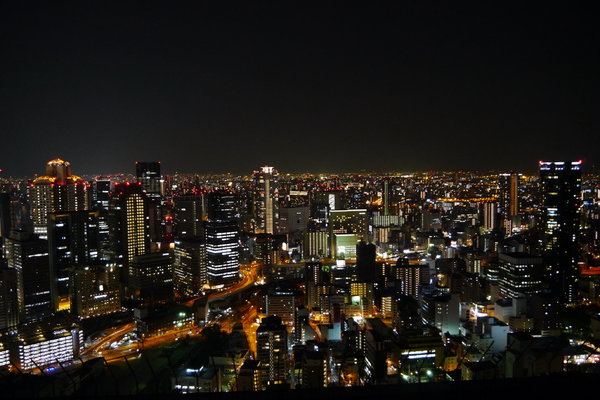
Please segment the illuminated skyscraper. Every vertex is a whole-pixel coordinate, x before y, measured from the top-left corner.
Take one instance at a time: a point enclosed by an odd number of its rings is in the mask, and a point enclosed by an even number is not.
[[[502,220],[502,226],[508,235],[512,232],[514,217],[518,215],[519,211],[519,198],[518,194],[519,180],[519,174],[512,172],[511,173],[501,174],[499,175],[500,202],[499,207]]]
[[[40,319],[51,314],[50,273],[48,249],[48,242],[37,237],[29,232],[21,231],[12,231],[5,243],[6,258],[8,267],[17,270],[19,310],[25,321],[31,321]]]
[[[203,238],[189,238],[175,241],[174,256],[174,276],[175,290],[181,297],[198,295],[203,287],[207,282],[207,263],[206,246]]]
[[[551,162],[540,161],[539,166],[542,202],[541,202],[545,235],[545,254],[547,270],[547,282],[553,295],[563,303],[572,303],[576,301],[578,284],[577,251],[577,243],[580,221],[579,209],[581,202],[581,161]]]
[[[421,269],[424,268],[420,265],[410,264],[408,260],[403,258],[399,258],[396,265],[395,275],[401,281],[401,293],[406,296],[410,296],[416,299],[419,299],[421,280]]]
[[[328,221],[329,223],[332,257],[341,258],[343,253],[343,258],[355,258],[356,254],[356,244],[362,240],[368,240],[368,222],[366,209],[354,209],[350,210],[331,210]]]
[[[0,193],[0,245],[2,245],[5,239],[9,234],[12,227],[11,208],[11,197],[9,193]]]
[[[138,306],[142,307],[169,302],[173,300],[174,287],[173,276],[174,278],[173,257],[168,253],[152,253],[135,256],[129,265],[129,277],[128,281],[129,297],[137,302]]]
[[[86,267],[99,261],[98,236],[98,211],[71,211],[69,212],[53,212],[48,215],[48,237],[50,260],[51,294],[54,310],[70,309],[71,280],[73,267]]]
[[[94,186],[94,210],[98,211],[98,244],[100,255],[100,259],[107,261],[110,247],[110,234],[109,230],[108,217],[111,194],[114,188],[112,182],[108,179],[96,179]]]
[[[491,231],[497,228],[497,202],[486,202],[481,204],[481,212],[482,226],[485,231]]]
[[[59,159],[55,159],[48,162],[46,166],[46,175],[35,178],[28,189],[28,196],[31,209],[31,215],[33,222],[34,233],[38,234],[42,239],[46,239],[48,226],[47,223],[48,213],[58,211],[72,211],[85,210],[89,209],[89,186],[79,177],[71,174],[71,167],[70,163]]]
[[[206,214],[204,205],[205,201],[205,195],[195,195],[191,194],[174,197],[175,231],[177,238],[184,238],[203,237],[203,220]]]
[[[81,318],[85,318],[98,316],[120,311],[121,307],[121,297],[118,276],[118,272],[115,266],[93,265],[76,267],[71,270],[72,277],[71,304],[71,312]]]
[[[210,193],[210,197],[208,211],[209,218],[206,224],[206,250],[208,263],[207,274],[210,286],[230,285],[238,281],[239,277],[239,232],[237,223],[234,218],[234,198],[231,192],[227,191],[218,191]]]
[[[138,161],[136,164],[136,177],[139,182],[141,182],[144,192],[151,198],[159,198],[163,195],[162,186],[161,166],[159,162],[146,162]]]
[[[254,171],[254,205],[255,233],[266,233],[273,234],[278,233],[279,215],[279,175],[275,167],[265,166],[258,171]]]
[[[280,317],[274,316],[269,316],[262,319],[261,323],[256,332],[257,350],[257,358],[260,362],[263,368],[263,372],[262,376],[263,382],[263,386],[285,383],[286,379],[287,347],[287,330]]]
[[[115,192],[110,202],[109,217],[110,236],[113,247],[111,251],[110,261],[121,268],[121,282],[126,286],[129,275],[128,268],[134,257],[149,253],[152,249],[150,237],[149,214],[148,216],[149,201],[142,189],[141,183],[133,184],[125,183],[115,185]]]
[[[15,268],[8,268],[5,260],[0,258],[0,330],[4,330],[16,326],[20,321],[21,316],[19,310],[19,277]]]

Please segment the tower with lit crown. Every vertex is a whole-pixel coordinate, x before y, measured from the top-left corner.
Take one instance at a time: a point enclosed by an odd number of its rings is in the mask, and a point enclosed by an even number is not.
[[[264,166],[259,170],[254,172],[254,205],[255,233],[266,233],[273,234],[277,233],[279,226],[279,175],[277,171],[274,167]]]
[[[70,163],[57,158],[48,162],[46,166],[46,174],[33,180],[28,189],[28,198],[30,203],[34,232],[43,239],[47,239],[48,221],[48,214],[52,212],[65,211],[76,211],[89,209],[89,186],[78,176],[72,174]]]

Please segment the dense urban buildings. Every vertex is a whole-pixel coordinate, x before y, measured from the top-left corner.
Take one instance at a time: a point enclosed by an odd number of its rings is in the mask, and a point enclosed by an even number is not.
[[[166,346],[192,346],[172,366],[171,392],[188,393],[223,390],[282,390],[406,383],[509,378],[526,374],[518,358],[526,355],[539,365],[532,375],[568,371],[594,371],[599,367],[600,313],[600,176],[586,172],[581,161],[541,161],[538,174],[518,173],[433,172],[369,174],[281,174],[271,166],[243,175],[163,174],[160,163],[135,163],[135,175],[72,177],[69,163],[53,159],[43,180],[10,180],[11,188],[2,194],[3,253],[0,268],[0,362],[10,370],[50,376],[102,357],[110,361]],[[60,178],[71,191],[53,191]],[[547,361],[558,357],[562,364]],[[196,357],[197,350],[209,358]]]

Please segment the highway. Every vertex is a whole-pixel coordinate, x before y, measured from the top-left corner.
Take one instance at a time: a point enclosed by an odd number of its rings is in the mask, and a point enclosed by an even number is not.
[[[194,335],[199,333],[200,329],[188,327],[170,331],[162,335],[145,338],[142,342],[136,342],[113,349],[109,348],[110,344],[120,340],[135,329],[135,323],[130,323],[125,325],[109,329],[105,336],[81,352],[81,356],[84,361],[101,356],[110,361],[122,360],[122,357],[139,351],[148,348],[166,344],[175,340],[179,337],[189,334]],[[249,264],[242,264],[239,269],[243,277],[238,283],[222,291],[208,294],[209,301],[221,300],[246,289],[258,280],[257,271],[260,264],[254,262]],[[248,336],[248,341],[252,352],[256,351],[255,339],[257,310],[255,304],[245,308],[234,321],[222,321],[223,327],[230,332],[234,322],[242,322],[245,331]],[[187,301],[182,304],[191,307],[201,296]]]

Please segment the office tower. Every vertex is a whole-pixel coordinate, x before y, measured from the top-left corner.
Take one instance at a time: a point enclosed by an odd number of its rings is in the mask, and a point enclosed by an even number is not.
[[[94,205],[93,209],[98,212],[98,238],[99,256],[101,260],[108,260],[110,252],[110,239],[109,216],[109,211],[111,194],[115,187],[109,179],[96,179],[94,186]]]
[[[505,297],[515,298],[521,294],[528,295],[540,293],[542,289],[542,285],[544,277],[544,267],[542,257],[537,257],[524,253],[513,252],[513,253],[499,253],[500,270],[499,285],[501,295]]]
[[[231,285],[239,280],[239,232],[237,223],[234,219],[233,202],[233,197],[231,193],[227,191],[216,191],[210,194],[210,198],[208,212],[209,218],[205,225],[206,245],[208,264],[207,272],[209,285],[214,287]]]
[[[262,368],[260,362],[255,360],[246,359],[240,369],[238,374],[235,389],[236,387],[236,391],[258,391],[262,390]]]
[[[205,194],[199,195],[190,194],[188,195],[175,196],[173,200],[174,204],[175,226],[175,234],[177,238],[203,237],[204,235],[203,226],[206,215],[205,198]]]
[[[402,295],[413,297],[415,299],[419,299],[421,281],[422,269],[427,268],[420,265],[410,264],[409,260],[400,258],[396,264],[396,278],[400,280],[401,284],[400,291]]]
[[[383,184],[383,204],[384,208],[383,213],[384,216],[388,216],[389,214],[390,198],[389,189],[390,183],[388,178],[385,178]]]
[[[65,310],[70,309],[70,283],[71,269],[80,266],[86,266],[97,263],[99,259],[98,240],[98,211],[72,211],[68,212],[52,212],[48,214],[48,237],[50,260],[51,294],[53,310]]]
[[[273,235],[269,234],[256,234],[255,241],[253,248],[253,254],[256,260],[261,263],[268,267],[272,266],[274,262],[274,255],[276,247],[275,239]]]
[[[10,232],[12,228],[11,205],[11,195],[8,193],[0,193],[0,246],[4,243],[4,239],[9,236]]]
[[[274,290],[265,296],[266,316],[274,315],[280,318],[282,323],[288,325],[293,324],[294,320],[295,306],[295,296],[292,291]]]
[[[203,287],[207,282],[207,259],[206,246],[203,238],[192,238],[188,239],[175,240],[174,257],[174,270],[175,292],[181,297],[194,296],[200,294]]]
[[[48,248],[48,242],[29,232],[21,231],[12,231],[5,243],[5,251],[8,268],[12,268],[17,271],[19,306],[19,313],[23,316],[22,320],[29,321],[38,320],[52,313],[50,287],[51,283]]]
[[[376,246],[371,243],[368,244],[364,241],[360,241],[356,246],[357,261],[356,264],[356,271],[357,279],[362,282],[372,282],[375,280],[376,270]]]
[[[311,217],[316,221],[320,223],[326,223],[329,217],[329,213],[333,210],[339,210],[344,208],[342,203],[344,192],[341,190],[330,190],[316,191],[311,193]]]
[[[145,162],[139,161],[135,163],[136,167],[136,179],[142,184],[142,188],[149,198],[155,199],[156,198],[160,199],[163,194],[162,185],[161,167],[160,162]]]
[[[512,232],[514,217],[518,215],[519,211],[519,196],[518,192],[519,188],[519,174],[512,172],[513,173],[501,174],[499,177],[500,199],[500,214],[502,219],[502,223],[506,233],[509,234]]]
[[[213,221],[220,220],[218,221],[235,220],[236,216],[236,203],[235,196],[230,190],[215,190],[207,194],[207,214],[208,220]]]
[[[374,286],[372,282],[352,282],[350,285],[350,294],[352,297],[353,302],[357,303],[362,304],[363,308],[363,312],[365,316],[372,314],[373,307],[374,303]]]
[[[151,254],[136,255],[132,260],[129,266],[129,273],[128,286],[131,299],[137,302],[140,307],[148,306],[161,303],[167,303],[173,300],[174,288],[173,278],[174,274],[173,259],[169,253],[149,253]]]
[[[318,389],[327,387],[328,368],[327,353],[323,351],[305,351],[302,360],[302,382],[301,387],[304,389]]]
[[[290,238],[294,237],[294,235],[300,235],[307,230],[310,215],[309,214],[309,207],[290,207],[280,209],[280,213],[281,217],[280,222],[280,228],[282,233],[287,233]]]
[[[578,276],[577,259],[577,242],[580,218],[579,212],[581,193],[581,161],[553,162],[540,161],[539,166],[542,202],[541,200],[545,237],[545,254],[547,261],[547,278],[552,294],[563,303],[574,303],[577,298],[577,280]]]
[[[486,231],[491,231],[497,228],[497,202],[486,202],[481,204],[481,216],[482,228]]]
[[[69,362],[77,358],[83,345],[83,332],[76,323],[75,318],[69,317],[55,317],[47,318],[42,321],[21,324],[18,328],[7,335],[5,341],[9,349],[11,363],[21,371],[28,371],[47,366],[51,364]]]
[[[82,319],[104,315],[120,311],[121,307],[121,298],[120,287],[117,266],[93,265],[89,266],[79,266],[71,269],[71,280],[72,284],[71,293],[71,313]]]
[[[19,282],[17,270],[14,268],[8,268],[5,260],[0,257],[0,331],[16,326],[20,322],[19,303]]]
[[[285,383],[286,379],[287,347],[287,331],[280,318],[276,316],[268,316],[262,319],[261,323],[256,332],[257,348],[257,359],[261,364],[263,368],[263,372],[262,376],[263,382],[263,386],[273,385]]]
[[[313,257],[320,258],[328,257],[330,254],[330,246],[329,233],[326,231],[315,231],[313,232],[304,232],[303,237],[302,248],[303,258],[308,259]]]
[[[85,210],[89,209],[89,194],[88,185],[78,176],[72,175],[70,163],[60,159],[56,159],[48,162],[46,166],[46,175],[38,177],[32,182],[27,191],[31,210],[34,232],[39,235],[41,239],[46,239],[48,226],[47,219],[49,213],[60,211],[70,211]]]
[[[356,257],[356,245],[359,240],[368,240],[368,222],[366,209],[355,209],[351,210],[331,210],[328,222],[331,235],[330,238],[332,242],[331,247],[332,257],[339,258],[351,259]]]
[[[319,285],[323,283],[323,266],[321,262],[317,261],[311,261],[309,262],[305,262],[305,267],[304,276],[307,287],[310,282],[315,285]]]
[[[448,332],[453,335],[459,334],[459,319],[460,315],[459,308],[459,295],[437,291],[432,294],[424,295],[422,302],[422,312],[421,314],[424,324],[434,326],[443,333]]]
[[[254,207],[255,233],[266,233],[273,234],[278,233],[279,227],[279,175],[275,167],[265,166],[259,170],[254,172]]]
[[[367,209],[355,209],[351,210],[332,210],[329,217],[329,224],[332,234],[356,234],[359,240],[363,240],[367,239],[368,231],[368,226]]]
[[[110,201],[109,214],[110,241],[112,245],[110,262],[117,265],[121,270],[120,278],[123,285],[127,286],[129,275],[128,268],[134,257],[140,255],[149,253],[151,249],[150,231],[148,210],[149,206],[149,200],[143,191],[140,183],[134,184],[124,183],[115,185],[115,191]]]

